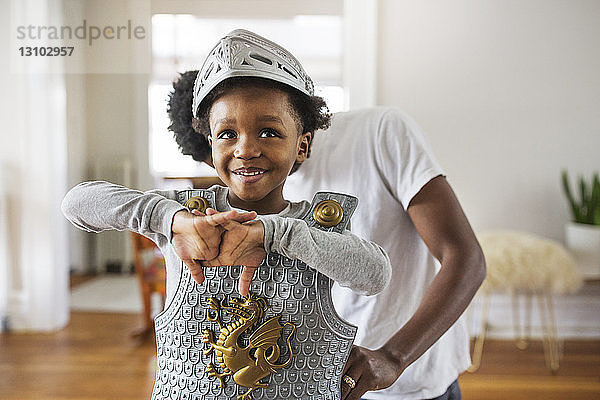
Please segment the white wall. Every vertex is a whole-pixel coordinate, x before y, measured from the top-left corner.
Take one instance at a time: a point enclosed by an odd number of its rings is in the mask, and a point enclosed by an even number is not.
[[[600,25],[600,2],[592,0],[498,0],[494,1],[468,0],[436,1],[379,0],[378,104],[400,107],[412,115],[423,128],[473,224],[476,229],[515,228],[559,239],[563,239],[563,224],[568,220],[568,209],[559,185],[560,169],[567,168],[574,174],[600,170]]]

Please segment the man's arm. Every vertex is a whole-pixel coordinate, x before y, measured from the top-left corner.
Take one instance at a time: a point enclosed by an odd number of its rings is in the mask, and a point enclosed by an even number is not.
[[[346,384],[342,382],[342,399],[359,399],[366,391],[383,389],[394,383],[405,369],[428,349],[449,329],[465,310],[485,277],[485,263],[482,251],[455,195],[445,178],[440,176],[427,183],[411,201],[407,210],[418,232],[432,253],[441,263],[441,269],[427,290],[416,312],[409,321],[378,350],[370,350],[360,347],[354,347],[346,366],[345,374],[351,376],[357,383],[353,390]]]

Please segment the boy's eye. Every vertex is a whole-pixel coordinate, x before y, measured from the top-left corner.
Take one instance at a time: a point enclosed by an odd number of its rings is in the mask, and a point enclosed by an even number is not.
[[[279,137],[280,135],[278,132],[272,129],[263,129],[260,133],[260,137],[264,138],[267,137]]]
[[[232,139],[236,137],[236,133],[234,131],[230,130],[226,130],[221,132],[217,135],[218,140],[219,139]]]

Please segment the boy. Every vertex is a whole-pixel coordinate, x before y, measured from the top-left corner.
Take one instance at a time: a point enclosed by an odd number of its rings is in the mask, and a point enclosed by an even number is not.
[[[325,105],[322,99],[314,96],[312,82],[291,54],[273,43],[250,32],[239,30],[231,33],[218,44],[206,60],[195,84],[193,96],[193,126],[198,135],[203,135],[210,145],[213,164],[226,187],[215,186],[209,190],[214,198],[214,208],[189,212],[176,201],[177,192],[141,192],[104,182],[87,182],[70,189],[63,202],[63,212],[71,222],[80,228],[95,232],[107,229],[128,229],[148,236],[159,245],[167,261],[167,305],[163,314],[173,312],[173,304],[186,294],[187,285],[182,285],[184,274],[179,267],[179,259],[185,263],[197,285],[204,282],[204,267],[244,265],[239,281],[239,292],[247,296],[252,274],[268,253],[276,253],[293,260],[299,260],[358,293],[369,295],[382,291],[390,280],[391,268],[387,255],[379,246],[344,231],[340,234],[310,227],[303,219],[311,209],[309,202],[290,203],[283,198],[283,187],[288,175],[308,157],[313,132],[328,125],[330,116],[323,110]],[[212,376],[220,375],[207,368],[207,373]]]

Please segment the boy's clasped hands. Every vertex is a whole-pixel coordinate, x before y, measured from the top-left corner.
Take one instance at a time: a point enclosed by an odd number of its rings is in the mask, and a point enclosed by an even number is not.
[[[171,242],[175,252],[189,269],[195,282],[199,284],[205,280],[203,267],[209,267],[243,265],[243,270],[240,276],[238,290],[244,296],[248,294],[250,285],[254,272],[266,256],[264,248],[264,224],[260,221],[254,219],[258,216],[256,212],[239,212],[235,210],[220,212],[208,207],[205,214],[195,209],[190,212],[183,210],[175,214],[172,225],[172,238]]]

